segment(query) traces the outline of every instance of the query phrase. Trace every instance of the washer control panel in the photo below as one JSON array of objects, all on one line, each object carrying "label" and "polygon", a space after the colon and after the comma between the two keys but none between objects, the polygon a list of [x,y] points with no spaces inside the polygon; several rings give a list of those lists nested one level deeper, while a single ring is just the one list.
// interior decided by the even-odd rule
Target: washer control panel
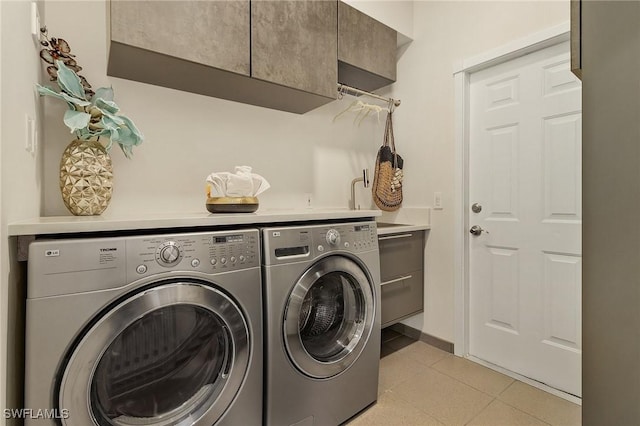
[{"label": "washer control panel", "polygon": [[376,225],[374,221],[306,226],[295,227],[263,228],[264,264],[273,264],[291,262],[298,258],[311,258],[331,252],[338,251],[347,251],[355,254],[372,250],[378,250],[378,243]]},{"label": "washer control panel", "polygon": [[129,272],[139,277],[172,270],[187,271],[196,271],[206,273],[219,273],[251,268],[260,267],[260,256],[259,233],[257,229],[251,230],[227,231],[131,237],[126,240],[127,267]]}]

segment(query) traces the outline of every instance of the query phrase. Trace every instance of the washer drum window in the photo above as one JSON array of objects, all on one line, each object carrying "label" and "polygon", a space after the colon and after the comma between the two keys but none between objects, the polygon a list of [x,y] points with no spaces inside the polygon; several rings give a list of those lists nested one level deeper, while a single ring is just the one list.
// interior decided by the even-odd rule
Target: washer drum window
[{"label": "washer drum window", "polygon": [[161,285],[133,295],[108,312],[94,324],[79,342],[68,362],[60,387],[60,406],[69,410],[68,425],[130,426],[135,425],[163,426],[168,425],[212,425],[222,416],[239,389],[248,367],[249,357],[249,330],[239,307],[223,293],[204,283],[188,280]]},{"label": "washer drum window", "polygon": [[315,378],[326,378],[334,376],[345,370],[357,360],[369,337],[374,319],[375,307],[371,283],[360,266],[350,259],[340,256],[332,256],[323,259],[306,271],[292,290],[285,313],[284,330],[286,346],[291,360],[303,373]]}]

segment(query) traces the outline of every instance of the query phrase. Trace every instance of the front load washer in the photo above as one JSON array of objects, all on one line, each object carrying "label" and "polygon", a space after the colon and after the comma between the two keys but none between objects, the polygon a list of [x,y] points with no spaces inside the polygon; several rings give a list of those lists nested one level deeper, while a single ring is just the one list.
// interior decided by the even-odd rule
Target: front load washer
[{"label": "front load washer", "polygon": [[265,424],[269,426],[301,425],[338,425],[376,401],[377,395],[380,346],[380,290],[379,256],[375,221],[293,227],[263,228],[263,265],[265,316]]},{"label": "front load washer", "polygon": [[259,230],[248,230],[95,238],[37,240],[29,246],[26,333],[25,424],[79,426],[260,425],[262,421],[263,346],[262,331],[262,290],[260,260]]}]

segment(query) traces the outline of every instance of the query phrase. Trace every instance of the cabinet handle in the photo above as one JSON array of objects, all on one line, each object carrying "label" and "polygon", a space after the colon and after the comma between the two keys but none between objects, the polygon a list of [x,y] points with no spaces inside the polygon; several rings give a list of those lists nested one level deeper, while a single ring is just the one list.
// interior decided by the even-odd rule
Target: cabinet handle
[{"label": "cabinet handle", "polygon": [[394,283],[412,278],[412,275],[409,275],[405,276],[394,279],[387,281],[381,283],[381,287],[382,286]]},{"label": "cabinet handle", "polygon": [[407,234],[401,234],[385,236],[380,236],[378,237],[379,241],[382,240],[396,239],[401,238],[411,237],[414,235],[409,233]]}]

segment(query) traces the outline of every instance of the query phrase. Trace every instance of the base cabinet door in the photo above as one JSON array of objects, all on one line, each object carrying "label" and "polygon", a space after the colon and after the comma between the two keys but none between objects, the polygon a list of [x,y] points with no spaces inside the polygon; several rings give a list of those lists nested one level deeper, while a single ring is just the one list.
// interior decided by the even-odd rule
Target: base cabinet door
[{"label": "base cabinet door", "polygon": [[394,279],[383,282],[381,289],[381,326],[384,327],[394,324],[403,319],[414,315],[423,311],[424,300],[423,281],[423,270],[418,270]]},{"label": "base cabinet door", "polygon": [[424,231],[415,231],[379,236],[380,265],[381,281],[381,327],[386,327],[423,311],[424,307]]}]

